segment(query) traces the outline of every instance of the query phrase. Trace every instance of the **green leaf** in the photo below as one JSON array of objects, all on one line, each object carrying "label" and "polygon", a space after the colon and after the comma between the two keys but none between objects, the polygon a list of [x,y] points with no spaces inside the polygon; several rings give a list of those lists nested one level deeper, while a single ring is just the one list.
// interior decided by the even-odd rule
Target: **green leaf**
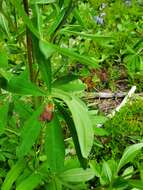
[{"label": "green leaf", "polygon": [[58,0],[30,0],[30,3],[33,4],[47,4],[54,3]]},{"label": "green leaf", "polygon": [[113,37],[109,36],[98,35],[85,33],[74,31],[66,29],[63,29],[59,32],[62,34],[66,34],[70,35],[68,34],[79,36],[86,38],[87,38],[97,41],[101,41],[101,40],[105,42],[105,40],[111,41],[112,39],[113,41]]},{"label": "green leaf", "polygon": [[2,50],[0,53],[0,68],[7,68],[8,64],[8,56],[6,52],[7,51]]},{"label": "green leaf", "polygon": [[51,180],[53,181],[47,185],[47,189],[50,190],[62,190],[62,185],[59,180],[55,178],[56,179]]},{"label": "green leaf", "polygon": [[21,1],[17,0],[13,1],[10,2],[14,5],[14,6],[18,13],[23,19],[24,22],[32,33],[34,35],[38,38],[40,37],[39,34],[38,30],[35,28],[32,22],[29,18],[24,10],[24,9],[21,4]]},{"label": "green leaf", "polygon": [[128,73],[132,75],[133,74],[134,74],[139,71],[140,71],[140,57],[138,55],[134,54],[135,55],[129,55],[125,58],[125,62],[127,62],[127,65]]},{"label": "green leaf", "polygon": [[87,65],[94,67],[99,67],[98,63],[95,60],[88,56],[81,55],[73,51],[72,49],[68,48],[63,48],[56,45],[48,42],[42,41],[43,42],[39,42],[45,47],[44,52],[45,50],[45,55],[46,53],[46,48],[47,50],[48,53],[50,48],[51,49],[52,49],[54,53],[54,50],[62,54],[63,55],[70,57],[71,59],[79,61],[79,62],[84,64]]},{"label": "green leaf", "polygon": [[17,153],[18,157],[22,157],[26,155],[30,150],[32,146],[35,142],[38,137],[38,136],[40,132],[41,126],[41,122],[39,121],[39,117],[43,109],[43,106],[40,106],[32,115],[29,119],[28,118],[24,125],[21,132],[21,139],[22,137],[21,143],[17,149]]},{"label": "green leaf", "polygon": [[54,52],[55,52],[55,49],[51,47],[53,46],[47,46],[47,44],[40,40],[39,43],[39,47],[41,51],[47,60]]},{"label": "green leaf", "polygon": [[73,183],[80,182],[85,182],[92,179],[95,175],[94,171],[90,168],[89,168],[85,170],[81,168],[75,168],[73,169],[72,169],[65,171],[58,176],[62,181],[69,182],[75,182]]},{"label": "green leaf", "polygon": [[28,177],[17,186],[16,190],[34,190],[42,181],[42,176],[36,172],[34,173]]},{"label": "green leaf", "polygon": [[42,96],[46,95],[34,84],[29,80],[26,73],[25,72],[20,75],[21,76],[12,77],[8,83],[8,85],[7,90],[14,93],[24,95]]},{"label": "green leaf", "polygon": [[105,181],[106,178],[107,183],[110,183],[112,180],[112,172],[108,163],[104,161],[103,163],[102,170],[102,174],[101,174],[103,177]]},{"label": "green leaf", "polygon": [[7,174],[7,175],[1,188],[1,190],[10,190],[12,186],[12,185],[18,177],[23,170],[24,170],[25,166],[25,162],[23,160],[19,160],[11,169]]},{"label": "green leaf", "polygon": [[128,179],[132,177],[134,170],[133,166],[129,166],[131,167],[126,168],[123,173],[122,175],[124,179]]},{"label": "green leaf", "polygon": [[81,103],[79,99],[72,96],[72,100],[66,102],[72,114],[73,119],[77,133],[78,138],[82,154],[84,158],[87,158],[89,154],[93,144],[93,128],[92,123],[90,119],[88,111]]},{"label": "green leaf", "polygon": [[132,160],[133,160],[133,159],[138,153],[142,148],[143,147],[143,143],[137,143],[139,144],[135,144],[130,146],[126,148],[121,159],[120,160],[119,164],[118,165],[117,172],[119,172],[119,171],[124,165],[128,163]]},{"label": "green leaf", "polygon": [[45,45],[35,37],[33,35],[33,43],[35,56],[37,60],[38,65],[41,73],[41,75],[48,88],[48,92],[50,93],[51,92],[51,88],[52,76],[51,63],[49,58],[53,52],[53,50],[49,48],[48,50],[47,47],[43,46]]},{"label": "green leaf", "polygon": [[52,86],[56,88],[58,86],[62,85],[66,85],[66,84],[75,80],[79,78],[79,76],[75,75],[65,75],[61,77],[59,77],[54,81],[52,85],[54,85]]},{"label": "green leaf", "polygon": [[49,27],[47,32],[48,36],[49,36],[53,35],[56,30],[62,21],[65,15],[65,10],[63,9],[59,14],[56,19],[55,18],[53,24]]},{"label": "green leaf", "polygon": [[[56,89],[53,89],[53,96],[54,96],[63,100],[68,106],[72,114],[72,116],[76,130],[79,142],[82,155],[85,158],[87,158],[89,154],[92,147],[93,143],[94,136],[92,123],[90,118],[88,110],[85,104],[76,97],[72,95],[68,94],[70,93],[65,93],[64,91]],[[69,96],[71,97],[69,100]]]},{"label": "green leaf", "polygon": [[0,134],[2,134],[7,126],[8,111],[9,106],[9,102],[4,102],[4,105],[0,106]]},{"label": "green leaf", "polygon": [[47,160],[51,170],[55,172],[61,171],[62,170],[64,166],[65,150],[64,144],[64,140],[62,132],[62,128],[61,127],[57,116],[55,112],[54,117],[54,118],[53,118],[50,123],[48,123],[46,128],[45,145],[45,151],[47,155]]},{"label": "green leaf", "polygon": [[3,30],[7,35],[10,39],[10,34],[8,24],[8,22],[4,15],[0,12],[0,25]]},{"label": "green leaf", "polygon": [[[58,109],[61,113],[63,117],[66,122],[66,124],[67,124],[71,134],[74,144],[78,158],[81,165],[85,170],[87,167],[87,159],[83,158],[80,148],[80,147],[77,134],[74,123],[67,110],[59,104],[57,104]],[[69,164],[68,165],[69,167]]]},{"label": "green leaf", "polygon": [[130,185],[130,186],[135,188],[139,188],[139,190],[141,190],[143,187],[143,181],[141,180],[128,180],[128,182]]},{"label": "green leaf", "polygon": [[64,91],[71,92],[84,91],[86,87],[86,86],[82,81],[78,79],[78,80],[71,81],[66,84],[61,85],[57,85],[55,86],[54,84],[54,88],[55,87]]}]

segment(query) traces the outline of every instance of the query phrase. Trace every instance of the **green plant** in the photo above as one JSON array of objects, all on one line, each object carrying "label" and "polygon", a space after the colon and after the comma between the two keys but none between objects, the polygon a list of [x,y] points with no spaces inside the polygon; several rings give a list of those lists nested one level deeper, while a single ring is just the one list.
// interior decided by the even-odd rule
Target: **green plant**
[{"label": "green plant", "polygon": [[[95,187],[98,189],[110,189],[119,190],[136,188],[138,189],[142,189],[143,182],[142,181],[142,177],[140,173],[141,172],[138,167],[136,169],[131,165],[131,161],[135,158],[138,152],[142,149],[143,145],[142,143],[138,143],[130,146],[126,148],[120,160],[118,161],[114,160],[114,159],[106,161],[104,161],[100,163],[96,163],[96,161],[95,160],[91,161],[91,166],[95,172],[96,177],[100,180],[95,184],[99,184]],[[141,178],[137,180],[135,176],[140,175]]]},{"label": "green plant", "polygon": [[[87,56],[81,55],[73,50],[62,47],[62,43],[57,43],[61,36],[59,31],[66,23],[69,16],[76,7],[74,1],[57,2],[53,1],[30,1],[29,5],[27,0],[19,1],[15,0],[8,3],[4,1],[1,4],[2,11],[6,5],[10,9],[14,9],[16,13],[12,22],[18,31],[17,35],[21,35],[20,42],[14,42],[13,38],[19,38],[19,36],[9,34],[5,28],[4,38],[8,39],[7,48],[10,52],[10,47],[9,42],[16,46],[16,51],[22,55],[24,61],[19,64],[8,65],[8,54],[3,51],[0,55],[2,61],[0,82],[1,92],[1,117],[0,124],[1,146],[1,163],[5,163],[4,168],[8,173],[3,172],[1,176],[1,190],[7,190],[12,188],[17,190],[24,189],[33,189],[42,187],[50,189],[60,189],[68,182],[74,182],[87,181],[93,177],[93,173],[91,169],[87,167],[87,159],[91,149],[94,135],[91,121],[88,110],[85,104],[78,98],[77,94],[85,89],[85,85],[79,80],[77,80],[77,76],[71,75],[71,77],[65,76],[55,78],[53,62],[54,56],[71,59],[75,60],[87,65],[93,65],[98,66],[93,59]],[[65,155],[64,139],[62,131],[62,120],[68,126],[75,145],[76,152],[81,165],[71,170],[66,170],[64,165]],[[45,29],[42,23],[44,19],[41,12],[46,8],[51,9],[51,19],[47,15],[48,23],[48,32],[44,33]],[[24,57],[24,52],[26,47],[28,62]],[[3,20],[4,27],[8,26],[6,25],[7,19]],[[73,175],[81,174],[80,178],[73,177]],[[5,145],[5,141],[10,137],[9,143]],[[29,7],[31,8],[32,18],[30,16]],[[12,145],[13,150],[9,150]],[[9,152],[6,155],[5,151]],[[85,169],[84,171],[81,166]]]}]

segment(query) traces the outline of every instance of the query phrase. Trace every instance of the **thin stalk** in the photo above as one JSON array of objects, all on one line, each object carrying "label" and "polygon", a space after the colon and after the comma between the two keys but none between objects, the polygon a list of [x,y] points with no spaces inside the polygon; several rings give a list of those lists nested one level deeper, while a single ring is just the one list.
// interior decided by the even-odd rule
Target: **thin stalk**
[{"label": "thin stalk", "polygon": [[[29,70],[30,80],[33,81],[33,74],[34,76],[33,67],[33,58],[32,43],[31,33],[28,28],[27,26],[26,29],[26,35],[27,47],[28,61]],[[29,9],[28,0],[23,0],[23,3],[25,11],[29,17]]]}]

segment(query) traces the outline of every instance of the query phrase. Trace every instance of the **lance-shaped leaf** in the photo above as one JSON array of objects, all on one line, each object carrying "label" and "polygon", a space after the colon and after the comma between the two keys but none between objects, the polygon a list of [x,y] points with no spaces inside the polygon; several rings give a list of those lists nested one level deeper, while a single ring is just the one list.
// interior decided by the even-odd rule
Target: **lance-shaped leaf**
[{"label": "lance-shaped leaf", "polygon": [[[94,136],[92,123],[90,118],[88,110],[85,104],[76,97],[72,95],[68,94],[70,93],[65,93],[64,91],[56,89],[53,89],[53,96],[54,96],[63,100],[68,106],[72,115],[72,116],[76,130],[81,151],[83,157],[86,158],[87,158],[89,154],[92,147],[93,143]],[[71,98],[68,97],[70,96]]]},{"label": "lance-shaped leaf", "polygon": [[32,22],[29,18],[24,10],[24,8],[22,6],[21,1],[17,0],[13,1],[11,1],[11,2],[16,9],[18,13],[22,18],[24,22],[32,33],[34,35],[38,38],[40,37],[39,34],[38,30],[36,29]]},{"label": "lance-shaped leaf", "polygon": [[30,0],[30,3],[33,4],[47,4],[54,3],[58,0]]},{"label": "lance-shaped leaf", "polygon": [[3,102],[5,103],[1,106],[0,107],[0,134],[3,133],[7,125],[8,112],[9,104],[8,102]]},{"label": "lance-shaped leaf", "polygon": [[42,181],[42,176],[36,172],[34,173],[21,182],[17,187],[16,190],[34,190]]},{"label": "lance-shaped leaf", "polygon": [[42,48],[44,45],[43,52],[45,55],[48,54],[49,54],[49,49],[50,49],[54,52],[58,52],[63,55],[70,57],[71,59],[79,61],[79,62],[89,66],[95,67],[99,67],[98,63],[96,62],[97,61],[88,56],[81,55],[75,52],[70,48],[66,48],[60,47],[54,44],[48,42],[42,41],[40,41],[40,47]]},{"label": "lance-shaped leaf", "polygon": [[139,144],[135,144],[130,146],[126,148],[121,159],[120,160],[119,164],[118,165],[117,172],[119,172],[119,171],[124,165],[128,163],[134,158],[135,158],[135,157],[143,147],[143,143],[137,143]]},{"label": "lance-shaped leaf", "polygon": [[8,65],[8,56],[6,51],[4,50],[3,49],[0,53],[0,68],[6,68]]},{"label": "lance-shaped leaf", "polygon": [[0,12],[0,25],[4,32],[6,33],[9,38],[10,38],[10,34],[8,24],[8,22],[5,16]]},{"label": "lance-shaped leaf", "polygon": [[61,127],[57,115],[56,117],[56,113],[55,113],[53,118],[50,123],[47,124],[45,140],[45,151],[47,155],[47,160],[51,170],[55,172],[61,171],[63,169],[64,165],[65,149],[64,144],[64,140]]},{"label": "lance-shaped leaf", "polygon": [[26,73],[25,72],[21,74],[21,75],[17,77],[13,77],[9,80],[7,88],[8,91],[19,94],[24,95],[42,96],[45,94],[34,84],[29,80]]},{"label": "lance-shaped leaf", "polygon": [[17,178],[24,169],[26,164],[25,163],[23,160],[21,160],[17,162],[11,169],[7,174],[7,175],[1,188],[1,190],[10,190],[12,186],[13,183],[15,182]]},{"label": "lance-shaped leaf", "polygon": [[79,142],[75,126],[73,120],[70,116],[70,115],[66,109],[64,108],[59,104],[57,104],[58,109],[61,113],[63,117],[66,122],[66,124],[67,124],[71,134],[74,144],[78,158],[81,165],[85,170],[87,167],[87,159],[83,158],[82,154],[81,153]]},{"label": "lance-shaped leaf", "polygon": [[22,157],[26,155],[30,150],[32,146],[35,142],[37,139],[40,132],[41,126],[41,122],[39,121],[39,117],[43,109],[43,106],[40,106],[32,115],[25,123],[21,131],[21,143],[17,149],[17,153],[18,157]]},{"label": "lance-shaped leaf", "polygon": [[40,44],[39,39],[34,36],[33,37],[33,47],[36,59],[37,59],[37,61],[41,74],[42,77],[48,88],[49,93],[51,92],[51,88],[52,76],[51,63],[49,58],[53,52],[53,50],[49,48],[49,50],[48,48],[46,54],[43,52],[45,52],[45,48],[43,45],[41,48],[41,42]]},{"label": "lance-shaped leaf", "polygon": [[81,168],[73,168],[75,169],[71,169],[63,172],[64,173],[59,174],[59,178],[63,181],[68,182],[75,182],[73,183],[78,182],[84,182],[90,180],[95,176],[95,172],[90,168],[89,168],[85,170]]}]

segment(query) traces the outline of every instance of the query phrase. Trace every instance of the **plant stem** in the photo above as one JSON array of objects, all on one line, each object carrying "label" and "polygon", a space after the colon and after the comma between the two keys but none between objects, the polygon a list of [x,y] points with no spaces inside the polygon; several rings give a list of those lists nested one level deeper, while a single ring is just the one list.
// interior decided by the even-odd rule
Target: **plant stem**
[{"label": "plant stem", "polygon": [[[27,48],[28,60],[29,72],[30,80],[33,81],[33,74],[34,76],[33,69],[33,57],[32,52],[33,54],[32,47],[32,42],[31,33],[28,28],[27,26],[26,28],[26,34]],[[23,0],[23,3],[25,11],[29,17],[29,11],[28,0]]]}]

